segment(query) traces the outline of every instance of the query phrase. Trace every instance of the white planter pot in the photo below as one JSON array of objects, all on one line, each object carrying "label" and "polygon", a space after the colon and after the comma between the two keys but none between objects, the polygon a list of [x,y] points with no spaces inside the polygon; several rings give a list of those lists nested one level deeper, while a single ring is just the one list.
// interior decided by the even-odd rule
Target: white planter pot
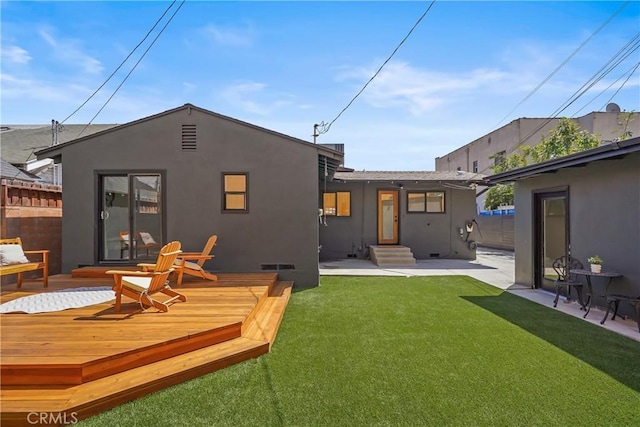
[{"label": "white planter pot", "polygon": [[591,270],[594,273],[601,273],[602,265],[600,264],[590,264]]}]

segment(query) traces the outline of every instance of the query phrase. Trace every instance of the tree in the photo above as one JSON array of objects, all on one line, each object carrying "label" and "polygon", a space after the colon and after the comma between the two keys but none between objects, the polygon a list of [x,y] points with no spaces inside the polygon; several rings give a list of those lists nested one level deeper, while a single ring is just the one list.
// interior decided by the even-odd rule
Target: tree
[{"label": "tree", "polygon": [[[620,132],[620,136],[616,138],[616,141],[622,141],[630,138],[634,135],[630,129],[629,131],[629,125],[634,121],[636,116],[633,111],[629,112],[625,112],[619,113],[619,117],[618,124],[622,127],[622,131]],[[613,131],[614,134],[618,133],[618,130]]]},{"label": "tree", "polygon": [[514,200],[514,189],[512,184],[497,184],[488,191],[486,197],[484,201],[484,205],[485,209],[491,210],[496,209],[501,205],[512,205]]},{"label": "tree", "polygon": [[[600,146],[600,140],[598,136],[581,129],[575,121],[567,118],[561,118],[557,126],[551,130],[547,136],[543,136],[538,144],[531,146],[521,146],[519,151],[508,156],[491,168],[494,173],[499,173],[556,158],[565,156]],[[499,184],[488,190],[484,203],[485,209],[494,210],[501,205],[510,205],[514,203],[513,184]]]}]

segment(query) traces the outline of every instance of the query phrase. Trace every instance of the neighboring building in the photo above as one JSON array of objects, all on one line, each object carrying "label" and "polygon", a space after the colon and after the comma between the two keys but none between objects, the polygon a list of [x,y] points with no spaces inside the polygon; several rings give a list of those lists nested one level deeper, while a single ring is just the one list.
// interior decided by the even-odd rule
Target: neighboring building
[{"label": "neighboring building", "polygon": [[11,180],[32,181],[30,182],[41,181],[41,178],[35,174],[30,173],[23,170],[15,166],[3,159],[0,159],[0,178]]},{"label": "neighboring building", "polygon": [[35,151],[54,145],[67,142],[78,137],[81,132],[85,136],[116,126],[115,124],[102,124],[82,125],[78,124],[60,125],[54,121],[51,125],[0,125],[0,137],[1,149],[0,154],[2,159],[23,171],[37,176],[44,182],[61,185],[61,170],[49,159],[38,160],[35,155]]},{"label": "neighboring building", "polygon": [[[519,147],[535,145],[559,123],[560,118],[519,118],[506,125],[451,152],[435,159],[435,165],[436,171],[454,171],[458,170],[484,174],[492,174],[491,167],[500,162],[502,158],[516,152]],[[635,136],[640,135],[640,118],[638,113],[621,113],[615,104],[609,104],[615,107],[608,108],[608,112],[593,112],[581,117],[574,119],[582,129],[599,136],[602,141],[612,141],[621,137],[625,129]],[[478,212],[484,211],[484,194],[477,198]]]},{"label": "neighboring building", "polygon": [[[515,202],[519,213],[515,217],[515,283],[554,291],[552,263],[555,258],[569,254],[583,263],[588,268],[587,258],[598,253],[604,260],[603,271],[617,271],[624,276],[612,280],[612,291],[633,296],[640,296],[640,137],[607,144],[590,150],[497,174],[488,177],[489,183],[506,183],[515,182]],[[603,294],[606,281],[601,278],[593,277],[595,305],[604,306]],[[620,308],[621,312],[635,317],[634,310],[630,305]]]},{"label": "neighboring building", "polygon": [[[416,259],[442,258],[476,259],[475,209],[475,186],[483,181],[484,175],[461,172],[364,172],[339,170],[332,181],[326,183],[326,188],[321,188],[324,201],[320,232],[320,260],[369,257],[370,245],[401,245],[410,248]],[[467,225],[473,230],[467,232]]]},{"label": "neighboring building", "polygon": [[200,251],[210,234],[219,235],[214,258],[204,268],[228,272],[277,271],[281,280],[294,280],[297,287],[316,286],[319,280],[318,255],[319,227],[318,216],[319,182],[326,170],[329,180],[343,160],[343,153],[224,116],[189,104],[71,141],[36,151],[38,159],[52,158],[63,165],[62,271],[66,273],[81,265],[120,265],[133,264],[156,255],[122,249],[136,245],[133,238],[124,244],[122,236],[136,236],[144,230],[158,243],[179,240],[186,251]]}]

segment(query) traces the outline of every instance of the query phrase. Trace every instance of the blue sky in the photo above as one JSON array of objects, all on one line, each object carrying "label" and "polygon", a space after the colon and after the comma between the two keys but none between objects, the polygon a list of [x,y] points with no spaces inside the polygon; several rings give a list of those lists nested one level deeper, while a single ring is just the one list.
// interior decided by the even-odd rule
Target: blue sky
[{"label": "blue sky", "polygon": [[[592,36],[625,2],[610,1],[568,2],[438,1],[369,86],[317,141],[321,143],[345,143],[346,166],[361,170],[433,170],[435,159],[520,117],[550,117],[605,66],[613,55],[640,33],[640,2],[630,1],[602,30]],[[125,123],[188,103],[312,142],[313,123],[331,122],[374,74],[429,6],[430,1],[396,2],[339,1],[335,2],[222,2],[187,1],[94,123]],[[82,104],[109,76],[149,30],[171,2],[32,2],[1,2],[1,111],[3,124],[50,123],[52,118],[61,121]],[[574,117],[601,110],[611,100],[627,111],[640,111],[640,69],[620,88],[640,58],[640,52],[635,50],[559,116]],[[106,102],[177,7],[178,1],[155,31],[102,90],[66,123],[87,123]],[[530,98],[518,105],[589,38],[588,42]]]}]

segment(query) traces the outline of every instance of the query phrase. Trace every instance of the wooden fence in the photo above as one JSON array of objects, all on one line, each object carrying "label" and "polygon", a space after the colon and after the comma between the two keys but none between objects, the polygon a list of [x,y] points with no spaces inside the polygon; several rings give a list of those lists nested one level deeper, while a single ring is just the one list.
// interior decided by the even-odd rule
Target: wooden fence
[{"label": "wooden fence", "polygon": [[[50,251],[49,258],[49,275],[61,273],[62,186],[57,185],[35,183],[24,181],[2,179],[1,184],[0,217],[0,238],[18,237],[22,239],[24,250],[48,249]],[[2,284],[16,283],[16,275],[2,276]],[[30,273],[25,273],[24,277],[28,280]]]}]

